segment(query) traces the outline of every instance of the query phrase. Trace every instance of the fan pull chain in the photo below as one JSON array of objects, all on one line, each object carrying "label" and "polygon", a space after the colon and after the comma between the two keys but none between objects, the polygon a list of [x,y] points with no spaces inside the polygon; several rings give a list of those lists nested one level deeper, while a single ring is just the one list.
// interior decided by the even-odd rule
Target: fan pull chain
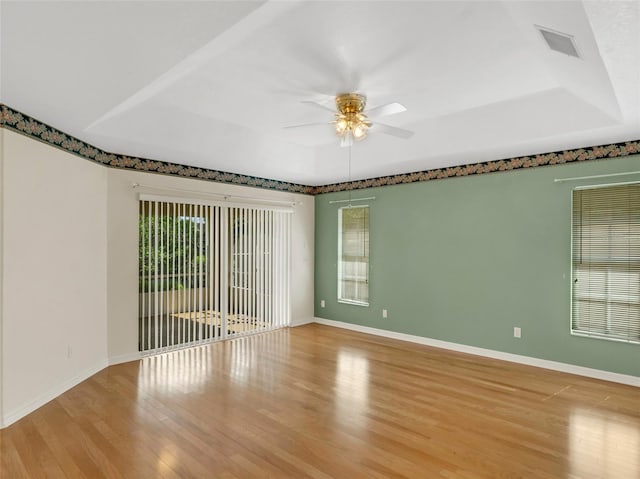
[{"label": "fan pull chain", "polygon": [[348,194],[348,201],[349,199],[348,205],[350,209],[352,206],[351,202],[352,198],[352,191],[350,183],[351,183],[351,161],[352,145],[351,143],[348,147],[348,189],[349,187]]}]

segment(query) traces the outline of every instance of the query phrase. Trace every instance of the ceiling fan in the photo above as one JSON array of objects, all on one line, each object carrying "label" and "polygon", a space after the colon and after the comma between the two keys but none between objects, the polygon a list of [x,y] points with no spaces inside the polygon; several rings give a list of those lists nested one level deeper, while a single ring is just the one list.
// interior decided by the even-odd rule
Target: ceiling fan
[{"label": "ceiling fan", "polygon": [[[329,123],[333,125],[336,133],[341,139],[340,145],[344,147],[351,146],[354,141],[360,141],[366,137],[370,128],[398,138],[407,139],[413,135],[412,131],[369,120],[380,117],[400,113],[407,110],[404,106],[396,102],[378,106],[369,110],[365,114],[366,99],[364,95],[356,93],[341,93],[334,98],[337,111],[320,102],[308,101],[303,102],[334,113],[335,119]],[[327,123],[323,122],[289,126],[284,128],[300,128],[325,124]]]}]

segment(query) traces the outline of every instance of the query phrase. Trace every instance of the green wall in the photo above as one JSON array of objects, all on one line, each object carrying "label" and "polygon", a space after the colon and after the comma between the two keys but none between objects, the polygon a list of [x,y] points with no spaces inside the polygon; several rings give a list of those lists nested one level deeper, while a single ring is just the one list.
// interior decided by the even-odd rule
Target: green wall
[{"label": "green wall", "polygon": [[[636,345],[574,336],[570,335],[570,280],[571,190],[578,185],[640,180],[639,175],[556,183],[553,179],[640,170],[640,156],[587,162],[367,189],[352,192],[353,197],[376,196],[370,203],[370,307],[337,303],[337,243],[338,208],[345,204],[329,204],[329,200],[346,199],[347,192],[318,195],[315,200],[315,317],[323,318],[527,356],[636,376],[640,376],[640,345]],[[522,327],[522,339],[513,338],[513,326]],[[382,309],[388,309],[388,319],[382,319]],[[319,306],[324,298],[325,308]]]}]

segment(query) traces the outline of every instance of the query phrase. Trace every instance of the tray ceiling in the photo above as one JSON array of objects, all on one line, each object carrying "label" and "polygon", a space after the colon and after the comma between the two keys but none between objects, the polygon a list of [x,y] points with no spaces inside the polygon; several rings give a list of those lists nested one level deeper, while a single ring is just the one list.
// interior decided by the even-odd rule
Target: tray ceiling
[{"label": "tray ceiling", "polygon": [[[353,146],[352,180],[640,139],[640,5],[636,2],[542,2],[471,1],[467,2],[368,2],[280,1],[258,2],[1,2],[0,101],[106,151],[309,185],[334,183],[348,180],[347,154],[329,125],[291,130],[283,127],[301,123],[332,121],[331,113],[304,104],[308,100],[331,102],[333,95],[352,90],[366,94],[370,107],[394,101],[402,103],[408,111],[384,119],[387,124],[416,131],[408,141],[376,133],[373,127],[369,138]],[[551,50],[538,30],[539,26],[573,36],[580,59]]]}]

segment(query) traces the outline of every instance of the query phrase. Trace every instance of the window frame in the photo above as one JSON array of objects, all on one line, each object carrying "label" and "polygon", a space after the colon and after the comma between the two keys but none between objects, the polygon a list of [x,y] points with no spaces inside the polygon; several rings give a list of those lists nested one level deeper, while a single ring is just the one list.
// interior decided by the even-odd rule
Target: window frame
[{"label": "window frame", "polygon": [[[347,304],[365,307],[370,307],[370,271],[371,267],[370,250],[370,222],[371,210],[370,205],[366,204],[367,205],[350,205],[338,208],[338,241],[337,264],[337,299],[338,303]],[[342,226],[343,218],[342,211],[348,209],[356,209],[359,208],[368,208],[368,218],[367,237],[368,241],[367,256],[366,283],[368,288],[366,301],[362,301],[351,299],[341,297],[342,293],[342,247]]]},{"label": "window frame", "polygon": [[[571,192],[570,213],[571,230],[570,239],[570,256],[569,261],[570,265],[570,304],[569,329],[571,336],[589,338],[629,344],[640,345],[640,335],[638,339],[618,337],[612,334],[582,330],[573,324],[578,320],[574,316],[577,300],[575,295],[576,291],[577,274],[578,270],[575,266],[575,239],[576,231],[574,227],[576,222],[574,217],[576,193],[578,191],[611,188],[630,185],[640,185],[639,181],[604,184],[579,186],[572,188]],[[605,289],[608,289],[608,277],[610,269],[607,269]],[[606,298],[606,304],[610,302],[610,298]],[[609,293],[604,292],[600,294],[607,295]]]}]

